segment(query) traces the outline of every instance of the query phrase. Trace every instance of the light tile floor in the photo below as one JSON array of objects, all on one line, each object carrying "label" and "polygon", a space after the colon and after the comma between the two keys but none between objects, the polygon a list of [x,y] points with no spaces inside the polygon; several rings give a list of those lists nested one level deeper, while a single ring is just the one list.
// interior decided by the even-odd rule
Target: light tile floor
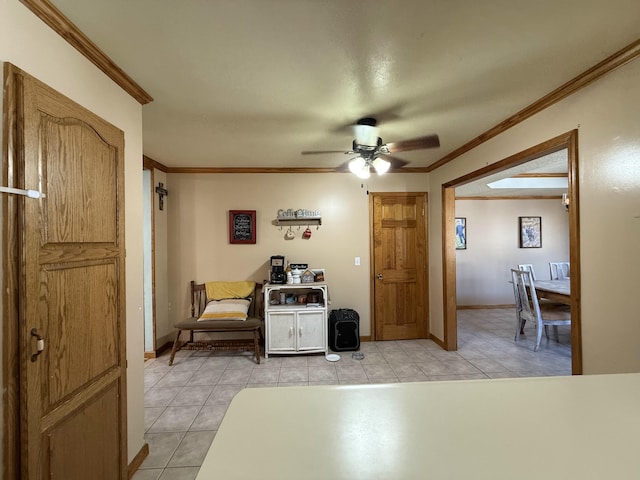
[{"label": "light tile floor", "polygon": [[533,353],[534,329],[529,324],[518,342],[514,342],[515,316],[513,309],[491,310],[462,310],[458,312],[458,351],[448,353],[429,340],[390,341],[361,343],[362,360],[353,359],[350,352],[341,352],[341,360],[332,364],[321,355],[297,356],[273,356],[262,358],[260,366],[253,362],[252,353],[179,351],[172,368],[167,365],[168,353],[145,363],[145,439],[150,448],[150,453],[132,480],[194,480],[233,396],[243,388],[282,387],[293,385],[355,384],[563,375],[571,375],[570,327],[559,327],[559,342],[544,337],[540,350]]}]

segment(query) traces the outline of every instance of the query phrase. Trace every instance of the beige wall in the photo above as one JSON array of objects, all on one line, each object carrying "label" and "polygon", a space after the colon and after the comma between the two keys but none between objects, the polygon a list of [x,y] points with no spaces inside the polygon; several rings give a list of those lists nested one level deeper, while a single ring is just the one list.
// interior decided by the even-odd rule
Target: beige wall
[{"label": "beige wall", "polygon": [[[172,322],[189,314],[189,281],[252,279],[261,282],[267,278],[268,264],[271,255],[285,255],[286,261],[306,263],[315,268],[325,268],[332,308],[354,308],[360,315],[360,335],[370,335],[370,314],[369,201],[366,188],[361,188],[361,181],[351,174],[169,174],[168,179],[169,281],[170,314]],[[294,227],[296,239],[284,240],[285,230],[272,225],[278,210],[287,208],[321,210],[322,224],[319,229],[312,227],[312,237],[306,241],[300,238],[304,228]],[[257,243],[253,245],[233,245],[228,242],[228,210],[257,210]],[[369,191],[427,191],[428,174],[388,174],[382,177],[372,177],[368,184]],[[355,256],[361,257],[361,266],[354,266]]]},{"label": "beige wall", "polygon": [[[568,131],[579,127],[579,168],[583,359],[584,373],[640,372],[640,321],[636,300],[640,287],[640,277],[634,269],[640,264],[640,251],[637,247],[640,237],[640,111],[640,61],[636,60],[535,116],[469,152],[431,174],[431,191],[440,191],[442,184]],[[443,338],[441,215],[441,196],[433,195],[431,199],[430,229],[432,332]]]},{"label": "beige wall", "polygon": [[128,413],[128,455],[130,461],[143,445],[144,425],[143,380],[142,279],[142,110],[140,105],[37,18],[19,2],[14,0],[0,0],[0,61],[10,62],[87,108],[124,131],[125,137],[125,181],[126,282]]},{"label": "beige wall", "polygon": [[[467,250],[456,250],[457,305],[502,305],[514,303],[513,289],[509,283],[510,277],[509,269],[524,263],[533,264],[538,279],[549,279],[549,262],[562,261],[569,261],[569,236],[568,215],[560,200],[457,200],[455,205],[456,217],[466,217],[467,225]],[[519,248],[518,223],[518,216],[541,216],[542,248]]]}]

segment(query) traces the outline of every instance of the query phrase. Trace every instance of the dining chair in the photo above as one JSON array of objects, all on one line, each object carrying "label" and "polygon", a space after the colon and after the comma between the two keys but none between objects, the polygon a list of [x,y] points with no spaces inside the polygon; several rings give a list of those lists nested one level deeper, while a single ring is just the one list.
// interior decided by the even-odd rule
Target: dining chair
[{"label": "dining chair", "polygon": [[550,272],[550,280],[559,280],[569,278],[570,274],[570,262],[549,262]]},{"label": "dining chair", "polygon": [[536,292],[533,278],[531,272],[524,270],[511,269],[517,316],[516,332],[514,341],[518,341],[520,335],[527,321],[533,322],[536,329],[536,338],[534,351],[538,351],[541,342],[543,326],[548,339],[548,326],[553,326],[557,342],[559,340],[557,327],[561,325],[571,325],[570,313],[566,309],[548,308],[541,309]]},{"label": "dining chair", "polygon": [[536,277],[534,269],[532,264],[519,264],[518,267],[519,270],[527,271],[531,273],[531,276],[534,281],[536,280]]}]

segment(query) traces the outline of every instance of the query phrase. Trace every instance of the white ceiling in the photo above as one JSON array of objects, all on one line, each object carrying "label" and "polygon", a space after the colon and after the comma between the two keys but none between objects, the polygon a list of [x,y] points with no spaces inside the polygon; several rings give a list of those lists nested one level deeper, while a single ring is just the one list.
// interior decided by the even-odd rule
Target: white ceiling
[{"label": "white ceiling", "polygon": [[441,148],[396,154],[415,167],[426,167],[638,38],[640,0],[289,0],[51,0],[85,34],[155,99],[143,107],[144,154],[168,167],[336,167],[347,159],[343,154],[301,155],[304,150],[348,150],[353,136],[347,126],[364,116],[378,117],[384,142],[394,142],[435,133],[440,135]]}]

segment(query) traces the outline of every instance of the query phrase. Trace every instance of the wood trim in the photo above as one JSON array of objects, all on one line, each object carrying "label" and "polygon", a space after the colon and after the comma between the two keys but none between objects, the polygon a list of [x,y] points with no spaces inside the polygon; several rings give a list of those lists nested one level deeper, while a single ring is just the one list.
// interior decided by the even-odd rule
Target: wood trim
[{"label": "wood trim", "polygon": [[444,341],[432,334],[429,334],[429,339],[431,340],[443,349],[446,350],[447,350],[446,346]]},{"label": "wood trim", "polygon": [[[212,174],[277,174],[288,173],[305,174],[328,173],[352,173],[348,170],[338,167],[333,168],[329,167],[167,167],[156,162],[158,165],[162,165],[166,173]],[[420,167],[418,168],[405,168],[388,171],[386,174],[395,173],[428,173],[427,167]]]},{"label": "wood trim", "polygon": [[146,442],[140,450],[129,464],[128,469],[127,475],[129,480],[132,479],[133,475],[138,471],[144,460],[148,457],[149,453],[149,446]]},{"label": "wood trim", "polygon": [[152,170],[157,169],[163,172],[167,173],[168,171],[168,167],[160,163],[145,155],[143,155],[143,168],[146,169]]},{"label": "wood trim", "polygon": [[[20,449],[21,439],[20,435],[19,344],[19,321],[18,248],[20,231],[17,205],[18,199],[13,195],[6,195],[2,203],[2,249],[3,279],[2,336],[3,348],[2,365],[4,394],[3,399],[3,479],[20,479]],[[22,79],[19,69],[6,61],[4,65],[3,139],[2,152],[4,185],[16,188],[24,188],[15,182],[20,176],[16,169],[20,161],[15,157],[23,151],[22,140],[17,133],[17,125],[22,119]]]},{"label": "wood trim", "polygon": [[443,184],[442,191],[442,237],[443,263],[442,267],[443,271],[443,302],[444,310],[443,314],[444,322],[444,346],[445,350],[457,350],[457,313],[456,302],[457,298],[456,281],[456,254],[454,238],[455,238],[455,190],[452,188],[446,188]]},{"label": "wood trim", "polygon": [[[442,207],[443,231],[443,302],[444,310],[443,314],[445,338],[445,350],[452,342],[450,335],[457,335],[457,325],[455,295],[452,302],[448,294],[455,285],[456,257],[452,242],[447,240],[454,238],[453,227],[454,223],[455,201],[454,191],[456,187],[490,174],[492,174],[564,148],[568,149],[569,193],[570,199],[569,220],[570,261],[572,265],[571,288],[571,310],[572,374],[577,375],[583,373],[581,324],[581,292],[580,267],[578,152],[578,129],[568,132],[495,163],[472,172],[442,185],[443,193]],[[446,232],[447,227],[451,233]]]},{"label": "wood trim", "polygon": [[487,141],[565,98],[616,69],[635,59],[640,53],[640,39],[633,42],[584,72],[580,74],[528,106],[443,157],[426,168],[429,172],[440,167]]},{"label": "wood trim", "polygon": [[371,335],[367,336],[360,336],[360,341],[363,342],[369,342],[373,341]]},{"label": "wood trim", "polygon": [[456,200],[561,200],[563,196],[555,195],[551,195],[547,196],[543,195],[530,195],[528,196],[502,196],[498,197],[478,196],[465,196],[455,197]]},{"label": "wood trim", "polygon": [[490,309],[504,309],[515,308],[515,304],[499,304],[495,305],[457,305],[457,310],[469,310]]},{"label": "wood trim", "polygon": [[570,260],[572,267],[572,274],[570,278],[571,298],[571,312],[572,374],[577,375],[583,374],[583,365],[581,317],[581,294],[580,229],[579,174],[578,149],[578,131],[574,129],[574,135],[572,135],[567,144],[568,152],[569,191],[570,203],[568,212],[569,216],[569,232]]},{"label": "wood trim", "polygon": [[567,178],[569,173],[520,173],[522,174],[513,175],[512,178]]},{"label": "wood trim", "polygon": [[370,285],[369,289],[370,295],[370,318],[369,323],[371,340],[376,341],[375,320],[375,280],[373,272],[373,269],[375,265],[375,245],[374,222],[374,197],[373,192],[368,192],[369,202],[369,254],[370,258],[369,262],[370,268],[369,277]]},{"label": "wood trim", "polygon": [[59,10],[47,0],[20,0],[24,5],[72,46],[142,105],[152,102],[152,97],[119,67],[82,32]]}]

